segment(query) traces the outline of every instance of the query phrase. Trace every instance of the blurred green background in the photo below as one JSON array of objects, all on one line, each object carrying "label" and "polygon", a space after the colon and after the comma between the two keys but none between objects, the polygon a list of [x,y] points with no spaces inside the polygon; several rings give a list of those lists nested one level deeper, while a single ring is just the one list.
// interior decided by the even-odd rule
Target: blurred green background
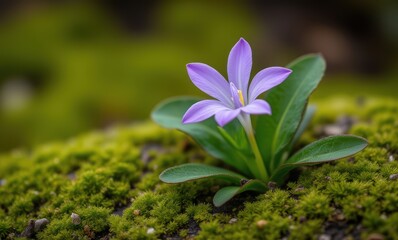
[{"label": "blurred green background", "polygon": [[328,71],[324,81],[314,95],[315,99],[338,94],[365,97],[371,95],[397,97],[398,85],[398,4],[394,1],[334,1],[330,3],[320,3],[316,1],[182,1],[36,1],[0,1],[0,151],[21,147],[29,147],[47,141],[66,138],[85,131],[109,127],[115,124],[126,123],[147,119],[153,106],[163,99],[177,95],[204,95],[192,85],[186,73],[185,64],[192,62],[204,62],[216,68],[225,76],[227,56],[231,48],[241,36],[251,43],[253,51],[253,73],[271,65],[285,65],[300,55],[313,52],[322,52],[328,63]]}]

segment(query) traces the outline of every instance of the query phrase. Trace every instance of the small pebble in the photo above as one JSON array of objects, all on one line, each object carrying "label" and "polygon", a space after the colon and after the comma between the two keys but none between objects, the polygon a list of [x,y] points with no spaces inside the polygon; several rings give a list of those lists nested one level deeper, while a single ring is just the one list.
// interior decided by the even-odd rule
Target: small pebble
[{"label": "small pebble", "polygon": [[72,223],[75,225],[79,225],[81,223],[81,219],[79,215],[75,213],[72,213],[71,215]]},{"label": "small pebble", "polygon": [[297,187],[294,191],[296,192],[300,192],[304,190],[305,188],[301,186]]},{"label": "small pebble", "polygon": [[35,225],[35,220],[31,219],[30,219],[28,223],[28,225],[25,229],[21,234],[21,237],[25,237],[29,238],[33,237],[34,233]]},{"label": "small pebble", "polygon": [[347,162],[352,163],[356,162],[355,161],[355,158],[353,157],[351,157],[347,159]]},{"label": "small pebble", "polygon": [[87,225],[84,226],[84,231],[85,233],[89,233],[91,231],[89,226]]},{"label": "small pebble", "polygon": [[393,174],[389,176],[389,179],[392,180],[397,180],[398,178],[398,174]]},{"label": "small pebble", "polygon": [[341,214],[337,214],[335,218],[337,219],[335,220],[341,221],[345,220],[345,218],[344,214],[340,213]]},{"label": "small pebble", "polygon": [[391,155],[393,154],[389,155],[389,159],[388,160],[389,162],[393,162],[395,159],[393,155]]},{"label": "small pebble", "polygon": [[140,214],[140,210],[136,209],[133,211],[133,213],[135,216],[139,216]]},{"label": "small pebble", "polygon": [[270,190],[273,190],[277,188],[277,184],[274,182],[268,182],[268,184],[267,185]]},{"label": "small pebble", "polygon": [[72,172],[73,173],[70,173],[67,175],[68,179],[73,181],[74,180],[76,179],[76,173]]},{"label": "small pebble", "polygon": [[89,226],[87,225],[85,225],[83,229],[84,232],[86,236],[87,236],[91,239],[94,239],[95,237],[95,233],[92,231],[91,230]]},{"label": "small pebble", "polygon": [[232,224],[237,222],[238,221],[237,218],[231,218],[229,222],[229,224]]},{"label": "small pebble", "polygon": [[383,240],[385,239],[383,235],[377,233],[374,233],[370,234],[367,238],[367,240]]},{"label": "small pebble", "polygon": [[325,180],[330,181],[331,179],[331,177],[330,176],[326,176],[325,179]]},{"label": "small pebble", "polygon": [[285,210],[286,209],[290,208],[290,205],[286,204],[284,206]]},{"label": "small pebble", "polygon": [[318,239],[319,240],[331,240],[331,236],[326,234],[321,234]]},{"label": "small pebble", "polygon": [[15,239],[16,235],[15,237],[15,233],[12,233],[8,234],[7,238],[8,237],[7,239]]},{"label": "small pebble", "polygon": [[258,229],[264,229],[265,227],[268,223],[268,221],[264,220],[260,220],[258,221],[257,221],[256,225]]},{"label": "small pebble", "polygon": [[44,229],[49,222],[49,220],[45,218],[40,219],[36,220],[34,226],[34,230],[35,232],[39,232]]},{"label": "small pebble", "polygon": [[4,186],[6,182],[6,180],[4,179],[0,179],[0,186]]},{"label": "small pebble", "polygon": [[151,227],[152,228],[148,228],[147,233],[148,234],[154,234],[155,230],[155,229]]},{"label": "small pebble", "polygon": [[325,134],[329,136],[332,135],[339,135],[344,134],[344,130],[341,126],[337,125],[328,125],[324,127],[324,130],[323,128]]},{"label": "small pebble", "polygon": [[355,229],[357,231],[363,231],[363,228],[361,224],[360,224],[356,226]]}]

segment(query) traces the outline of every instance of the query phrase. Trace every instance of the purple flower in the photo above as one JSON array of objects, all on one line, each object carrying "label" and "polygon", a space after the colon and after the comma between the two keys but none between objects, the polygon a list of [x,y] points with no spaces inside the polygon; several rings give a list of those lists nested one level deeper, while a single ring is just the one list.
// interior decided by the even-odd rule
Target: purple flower
[{"label": "purple flower", "polygon": [[271,114],[271,107],[267,102],[261,99],[256,99],[259,95],[283,82],[289,76],[292,71],[289,69],[281,67],[271,67],[264,69],[256,74],[249,87],[249,81],[252,65],[252,54],[250,46],[242,37],[232,49],[228,58],[228,67],[227,65],[229,84],[220,73],[213,68],[203,63],[193,63],[187,64],[187,70],[190,78],[194,85],[207,94],[216,99],[210,100],[202,100],[192,105],[187,111],[182,120],[183,124],[200,122],[214,115],[217,123],[222,127],[240,115],[251,114]]}]

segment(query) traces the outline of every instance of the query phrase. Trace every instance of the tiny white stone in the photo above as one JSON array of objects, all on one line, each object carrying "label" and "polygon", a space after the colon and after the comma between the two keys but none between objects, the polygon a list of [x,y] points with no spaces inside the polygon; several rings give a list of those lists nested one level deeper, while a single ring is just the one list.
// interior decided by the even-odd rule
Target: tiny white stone
[{"label": "tiny white stone", "polygon": [[155,229],[151,227],[152,228],[148,228],[147,230],[147,234],[153,234],[155,231]]},{"label": "tiny white stone", "polygon": [[328,135],[339,135],[344,134],[344,131],[340,126],[336,125],[327,125],[326,127],[325,125],[324,132]]},{"label": "tiny white stone", "polygon": [[72,223],[75,225],[79,225],[81,222],[80,216],[78,214],[74,213],[71,214]]},{"label": "tiny white stone", "polygon": [[37,232],[38,232],[45,228],[45,227],[49,222],[49,220],[45,218],[41,218],[43,219],[39,219],[35,221],[34,226],[34,231]]},{"label": "tiny white stone", "polygon": [[293,230],[297,229],[297,226],[293,225],[290,225],[289,228],[291,230]]},{"label": "tiny white stone", "polygon": [[398,172],[397,174],[393,174],[389,176],[389,179],[392,180],[398,180]]},{"label": "tiny white stone", "polygon": [[319,236],[318,240],[331,240],[331,236],[326,234],[323,234]]},{"label": "tiny white stone", "polygon": [[237,218],[231,218],[229,222],[229,224],[232,224],[237,222],[238,221]]}]

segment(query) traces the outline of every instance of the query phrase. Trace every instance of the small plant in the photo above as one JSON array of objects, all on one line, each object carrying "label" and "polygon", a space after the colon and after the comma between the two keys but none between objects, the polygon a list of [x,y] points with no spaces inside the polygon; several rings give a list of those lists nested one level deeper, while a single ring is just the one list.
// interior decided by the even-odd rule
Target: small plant
[{"label": "small plant", "polygon": [[[367,141],[360,137],[349,135],[332,136],[313,142],[296,153],[292,153],[293,147],[309,123],[315,111],[313,106],[307,106],[308,98],[320,82],[325,70],[325,62],[321,55],[307,55],[296,60],[286,67],[269,67],[256,74],[249,86],[249,81],[252,63],[252,55],[250,46],[242,37],[231,50],[228,60],[228,71],[229,83],[216,70],[205,64],[199,63],[192,63],[187,65],[188,74],[192,81],[197,87],[216,100],[204,100],[188,97],[180,97],[167,100],[156,107],[152,113],[153,120],[164,127],[178,129],[188,134],[211,155],[222,160],[240,173],[221,168],[195,163],[184,164],[167,169],[158,176],[162,181],[168,183],[177,183],[204,178],[218,178],[228,182],[232,185],[220,189],[212,199],[215,206],[221,206],[236,195],[245,191],[254,191],[262,193],[268,190],[270,183],[282,184],[289,171],[300,166],[321,163],[335,160],[355,154],[367,146]],[[257,99],[263,92],[267,92],[264,99]]]}]

